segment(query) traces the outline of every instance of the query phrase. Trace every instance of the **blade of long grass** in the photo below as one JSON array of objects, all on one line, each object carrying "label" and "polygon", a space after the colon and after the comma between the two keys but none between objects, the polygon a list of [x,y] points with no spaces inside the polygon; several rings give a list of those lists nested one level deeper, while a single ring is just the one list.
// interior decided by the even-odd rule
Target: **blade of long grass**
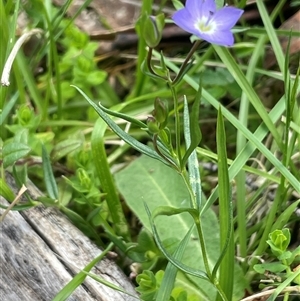
[{"label": "blade of long grass", "polygon": [[118,291],[129,296],[138,299],[136,300],[140,300],[141,299],[127,292],[123,289],[116,285],[115,285],[108,281],[90,272],[87,272],[83,270],[82,272],[91,278],[100,283],[116,291]]},{"label": "blade of long grass", "polygon": [[54,298],[52,301],[63,301],[67,299],[75,290],[78,286],[82,284],[87,276],[86,272],[87,273],[101,260],[105,257],[108,252],[112,249],[113,245],[112,243],[108,245],[108,246],[101,254],[94,259],[81,271],[58,293]]},{"label": "blade of long grass", "polygon": [[[220,273],[219,282],[222,289],[228,300],[232,300],[234,277],[234,260],[235,252],[234,254],[233,225],[233,215],[231,201],[231,192],[229,180],[227,160],[226,143],[226,136],[223,118],[221,108],[218,110],[217,131],[217,141],[218,163],[219,198],[219,211],[220,233],[220,249],[222,250],[221,255]],[[216,299],[218,301],[223,300],[219,294]]]},{"label": "blade of long grass", "polygon": [[272,45],[273,50],[276,57],[277,62],[282,73],[284,73],[284,57],[282,49],[275,30],[273,26],[271,21],[270,16],[262,0],[257,0],[256,3],[257,6],[262,20],[270,41]]},{"label": "blade of long grass", "polygon": [[[286,279],[278,286],[274,292],[266,301],[274,301],[276,300],[278,295],[287,287],[288,287],[293,280],[300,275],[300,269],[297,269],[294,273],[290,273],[292,274]],[[298,289],[292,289],[291,292],[299,290],[298,291],[300,294],[300,289],[298,285]]]},{"label": "blade of long grass", "polygon": [[[170,262],[169,262],[166,267],[162,282],[160,287],[156,296],[156,300],[170,300],[170,298],[175,281],[178,269]],[[182,258],[184,254],[184,252],[189,241],[194,226],[192,226],[180,243],[173,255],[175,260],[181,261]]]},{"label": "blade of long grass", "polygon": [[39,91],[37,87],[31,70],[29,70],[29,67],[26,61],[26,59],[23,53],[19,52],[16,58],[16,61],[18,65],[19,70],[21,70],[23,79],[25,80],[26,87],[27,87],[30,93],[30,96],[32,100],[37,108],[38,112],[42,114],[44,105],[43,107],[44,100]]},{"label": "blade of long grass", "polygon": [[[246,186],[245,184],[246,180],[246,176],[245,171],[241,170],[236,178],[237,192],[237,215],[238,225],[237,232],[238,230],[239,248],[240,256],[244,259],[247,255],[247,246],[246,223],[246,215],[245,204]],[[255,72],[254,70],[259,58],[265,42],[266,38],[262,36],[257,43],[257,47],[255,48],[252,56],[249,62],[249,68],[247,69],[246,78],[250,85],[253,81]],[[239,119],[242,124],[247,128],[250,101],[243,89],[240,103],[239,114]],[[246,143],[246,140],[243,134],[239,131],[237,132],[236,149],[236,153],[239,154],[242,150]]]},{"label": "blade of long grass", "polygon": [[[11,98],[9,101],[0,113],[0,127],[4,122],[5,120],[11,112],[18,99],[19,94],[17,91]],[[2,135],[2,132],[1,133]]]},{"label": "blade of long grass", "polygon": [[[43,7],[45,20],[45,26],[47,29],[50,44],[47,58],[48,62],[48,77],[47,75],[48,83],[47,88],[50,91],[45,93],[47,94],[45,95],[52,94],[51,91],[56,91],[54,96],[56,100],[57,106],[58,118],[62,120],[62,93],[61,89],[60,70],[59,59],[54,36],[52,16],[52,7],[51,2],[47,1]],[[54,72],[56,77],[54,83],[55,89],[53,89],[53,77]],[[46,114],[48,110],[44,108],[43,113]],[[43,120],[44,120],[46,116],[45,114]]]},{"label": "blade of long grass", "polygon": [[53,172],[52,170],[50,158],[44,145],[42,145],[42,165],[44,176],[44,180],[48,195],[49,195],[49,197],[55,200],[58,200],[58,189]]},{"label": "blade of long grass", "polygon": [[107,203],[113,223],[113,225],[116,231],[117,235],[124,237],[126,241],[130,241],[130,235],[129,230],[120,199],[119,199],[118,195],[111,172],[107,160],[106,152],[104,142],[104,134],[107,128],[106,124],[103,120],[99,118],[95,124],[91,139],[91,143],[92,151],[93,161],[96,167],[97,174],[100,181],[103,192],[106,193],[106,199]]},{"label": "blade of long grass", "polygon": [[[234,126],[240,131],[241,131],[246,138],[252,143],[253,143],[258,150],[274,165],[280,173],[284,175],[297,192],[300,192],[299,182],[290,172],[273,154],[263,143],[261,143],[262,138],[258,138],[257,133],[251,133],[246,127],[242,125],[236,117],[227,109],[221,105],[223,114],[226,119]],[[209,93],[203,87],[202,91],[202,95],[214,108],[218,109],[220,103]],[[198,83],[188,75],[185,75],[184,80],[192,87],[197,91],[199,87]],[[276,106],[276,114],[280,110],[280,114],[274,121],[271,117],[271,121],[276,122],[285,109],[284,102],[280,102],[283,98],[278,102],[278,106]],[[168,60],[165,60],[167,66],[173,71],[178,72],[180,69]],[[265,125],[260,126],[260,131],[265,135],[267,134],[264,129]],[[205,208],[202,209],[202,213],[207,209],[208,203],[205,203]],[[154,55],[158,57],[158,53],[154,51]],[[246,161],[245,160],[240,169],[242,168]],[[274,108],[272,111],[274,112]]]},{"label": "blade of long grass", "polygon": [[244,93],[245,93],[258,114],[266,125],[273,136],[276,142],[280,149],[282,148],[282,141],[280,136],[277,130],[275,125],[270,118],[265,108],[260,99],[241,70],[238,65],[233,58],[227,48],[222,47],[218,46],[214,46],[215,50],[224,63],[227,67],[231,74],[239,85]]}]

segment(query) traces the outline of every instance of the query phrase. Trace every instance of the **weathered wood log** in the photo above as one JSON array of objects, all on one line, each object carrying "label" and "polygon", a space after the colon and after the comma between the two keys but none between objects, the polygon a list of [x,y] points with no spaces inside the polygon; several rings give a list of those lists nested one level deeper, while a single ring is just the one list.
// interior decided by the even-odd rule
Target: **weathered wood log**
[{"label": "weathered wood log", "polygon": [[[10,211],[0,225],[0,269],[1,280],[0,285],[0,299],[4,301],[48,301],[53,299],[56,295],[76,274],[101,253],[100,249],[79,230],[58,210],[54,208],[47,208],[42,205],[22,212]],[[113,261],[104,258],[93,268],[91,272],[121,288],[137,298],[128,295],[114,290],[88,277],[74,292],[67,300],[74,301],[89,301],[93,300],[106,301],[134,301],[138,300],[138,296],[129,280]],[[27,183],[28,192],[34,199],[41,194],[32,183]],[[7,174],[7,184],[16,192],[16,186],[12,177]],[[8,205],[8,203],[4,198],[0,197],[1,204]],[[1,214],[5,211],[0,209]]]}]

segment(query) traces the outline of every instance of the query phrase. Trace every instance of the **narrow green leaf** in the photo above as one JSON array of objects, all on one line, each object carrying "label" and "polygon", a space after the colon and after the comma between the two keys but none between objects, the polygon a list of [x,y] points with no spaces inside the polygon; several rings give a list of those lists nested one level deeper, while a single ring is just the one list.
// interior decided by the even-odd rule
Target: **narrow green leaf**
[{"label": "narrow green leaf", "polygon": [[[18,205],[12,206],[14,207],[9,210],[13,211],[24,211],[32,208],[36,206],[37,205],[41,205],[37,202],[33,203],[33,202],[24,204],[20,205]],[[0,208],[4,209],[5,210],[9,208],[8,206],[4,206],[0,204]]]},{"label": "narrow green leaf", "polygon": [[[220,233],[220,249],[222,250],[220,258],[214,269],[214,273],[216,274],[218,266],[221,260],[220,269],[220,275],[219,282],[222,289],[227,297],[228,300],[232,300],[234,279],[234,255],[233,225],[233,218],[231,194],[228,171],[226,145],[226,136],[222,112],[221,108],[219,107],[217,123],[217,142],[218,164],[219,195],[219,211]],[[218,294],[216,301],[223,300],[221,296]]]},{"label": "narrow green leaf", "polygon": [[130,235],[127,223],[119,197],[111,174],[109,164],[108,165],[104,141],[104,134],[107,126],[103,120],[99,118],[95,124],[91,139],[91,142],[93,159],[103,192],[107,193],[106,194],[106,199],[107,203],[113,223],[117,235],[121,235],[123,237],[128,241],[130,241]]},{"label": "narrow green leaf", "polygon": [[295,201],[282,212],[278,217],[272,227],[272,230],[270,231],[274,231],[276,229],[282,229],[289,221],[292,214],[293,214],[300,203],[300,200],[296,200],[298,201]]},{"label": "narrow green leaf", "polygon": [[94,227],[87,221],[81,216],[77,213],[66,207],[60,206],[60,209],[79,229],[89,237],[93,239],[97,244],[103,247],[104,247],[104,244],[101,239],[99,235],[99,232],[97,232],[95,227]]},{"label": "narrow green leaf", "polygon": [[31,151],[31,148],[26,145],[27,144],[16,142],[11,142],[3,146],[2,154],[3,156],[3,164],[4,168],[6,168],[25,156]]},{"label": "narrow green leaf", "polygon": [[4,198],[9,202],[12,202],[14,200],[15,196],[13,192],[9,186],[6,182],[4,178],[0,178],[0,195]]},{"label": "narrow green leaf", "polygon": [[[234,161],[234,165],[229,169],[230,180],[232,180],[240,170],[241,170],[256,148],[260,151],[289,182],[297,192],[300,192],[299,182],[295,177],[274,155],[261,141],[269,132],[265,125],[266,124],[261,124],[253,134],[243,125],[239,121],[229,110],[222,106],[223,115],[231,124],[243,133],[243,134],[249,141],[238,156]],[[283,96],[274,107],[269,114],[272,122],[276,123],[283,113],[285,109],[285,99]],[[217,109],[219,108],[220,104],[210,93],[203,88],[202,91],[202,95],[211,105]],[[212,204],[216,199],[218,195],[218,188],[216,188],[213,193],[205,204],[202,209],[201,214],[205,212]],[[184,80],[193,88],[197,91],[199,87],[198,83],[188,75],[185,75]],[[165,61],[167,66],[176,73],[180,70],[175,64],[166,59]],[[152,51],[155,57],[159,58],[159,54],[155,51]]]},{"label": "narrow green leaf", "polygon": [[[167,251],[163,245],[163,244],[160,238],[149,209],[146,203],[145,204],[145,208],[150,221],[152,231],[157,244],[160,250],[169,261],[170,262],[176,267],[182,271],[190,275],[195,276],[202,279],[210,281],[207,275],[204,271],[203,271],[195,269],[184,264],[180,261],[175,258],[170,254]],[[190,231],[194,228],[192,227],[191,227],[189,231]]]},{"label": "narrow green leaf", "polygon": [[275,30],[272,24],[272,22],[270,18],[270,15],[265,6],[265,5],[262,0],[257,0],[256,3],[258,9],[262,20],[264,24],[264,27],[268,35],[270,41],[272,45],[272,49],[273,49],[280,69],[283,75],[284,73],[284,55],[279,41]]},{"label": "narrow green leaf", "polygon": [[[158,292],[156,296],[156,300],[169,300],[173,289],[178,269],[170,262],[169,262],[166,267],[162,282]],[[192,226],[180,243],[173,255],[175,260],[181,261],[187,245],[189,241],[193,228],[193,226]]]},{"label": "narrow green leaf", "polygon": [[199,144],[201,140],[202,136],[200,129],[199,122],[199,110],[200,106],[201,96],[202,87],[200,85],[196,95],[195,101],[192,107],[191,117],[189,117],[189,113],[188,108],[186,97],[184,97],[184,132],[186,144],[187,149],[182,161],[182,165],[184,166],[191,154],[196,148]]},{"label": "narrow green leaf", "polygon": [[82,272],[96,281],[116,291],[118,291],[132,297],[138,299],[136,300],[140,300],[141,299],[127,292],[123,289],[116,285],[90,272],[85,271],[83,270]]},{"label": "narrow green leaf", "polygon": [[[274,301],[278,298],[277,297],[282,291],[284,289],[288,286],[289,286],[291,282],[295,279],[300,276],[300,269],[298,269],[293,273],[290,274],[288,278],[283,281],[276,289],[274,292],[266,301]],[[299,286],[295,286],[295,290],[293,291],[300,293],[300,291]]]},{"label": "narrow green leaf", "polygon": [[238,65],[226,47],[214,46],[215,50],[230,72],[243,91],[247,96],[253,106],[256,110],[256,111],[262,119],[274,137],[275,140],[279,147],[282,148],[282,141],[280,136],[277,130],[275,125],[270,118],[266,109],[255,91],[248,81],[246,77],[239,67]]},{"label": "narrow green leaf", "polygon": [[189,120],[189,115],[187,102],[185,97],[184,106],[184,134],[186,146],[188,148],[182,160],[184,165],[188,162],[189,180],[196,200],[196,204],[193,204],[194,207],[200,209],[202,202],[202,194],[201,179],[199,169],[199,165],[197,155],[195,150],[201,140],[201,133],[198,120],[199,118],[199,111],[201,95],[201,89],[200,86],[193,107],[191,116],[191,120]]},{"label": "narrow green leaf", "polygon": [[53,172],[51,164],[50,158],[44,145],[42,145],[42,165],[44,177],[44,181],[49,197],[55,200],[58,200],[58,189]]},{"label": "narrow green leaf", "polygon": [[7,104],[5,106],[2,111],[0,109],[0,126],[2,125],[7,117],[10,113],[14,106],[17,100],[18,100],[19,94],[17,91],[11,98]]},{"label": "narrow green leaf", "polygon": [[63,301],[67,299],[75,290],[78,286],[82,284],[87,276],[87,273],[101,260],[105,257],[108,252],[112,249],[113,245],[112,243],[108,245],[108,246],[101,254],[94,259],[81,271],[76,275],[73,278],[53,299],[52,301]]},{"label": "narrow green leaf", "polygon": [[109,116],[98,107],[82,90],[75,86],[72,87],[76,88],[82,95],[96,111],[99,115],[112,130],[124,141],[138,151],[154,159],[156,159],[164,163],[164,165],[168,163],[158,155],[154,150],[138,141],[130,136],[129,134],[124,131],[115,123],[114,123],[112,119],[108,117]]},{"label": "narrow green leaf", "polygon": [[141,128],[144,129],[148,128],[147,127],[147,125],[141,121],[137,119],[132,117],[129,115],[121,113],[117,111],[110,110],[101,105],[101,103],[99,103],[98,106],[106,113],[110,115],[127,121],[131,123],[132,124],[136,125]]}]

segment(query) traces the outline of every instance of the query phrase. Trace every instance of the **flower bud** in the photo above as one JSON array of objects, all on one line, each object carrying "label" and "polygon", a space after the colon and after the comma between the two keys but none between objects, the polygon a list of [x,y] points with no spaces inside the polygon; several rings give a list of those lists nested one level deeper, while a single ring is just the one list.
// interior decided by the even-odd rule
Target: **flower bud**
[{"label": "flower bud", "polygon": [[160,128],[163,128],[167,125],[163,123],[165,123],[167,118],[168,118],[168,110],[165,102],[162,101],[157,97],[154,102],[154,110],[153,115],[160,124],[164,126],[161,127],[160,125]]},{"label": "flower bud", "polygon": [[150,116],[147,119],[147,125],[149,130],[152,134],[156,134],[160,132],[159,124],[154,117]]},{"label": "flower bud", "polygon": [[162,37],[162,31],[164,27],[165,23],[165,18],[163,13],[156,16],[146,16],[144,20],[143,29],[143,36],[147,44],[150,48],[155,48],[159,43]]}]

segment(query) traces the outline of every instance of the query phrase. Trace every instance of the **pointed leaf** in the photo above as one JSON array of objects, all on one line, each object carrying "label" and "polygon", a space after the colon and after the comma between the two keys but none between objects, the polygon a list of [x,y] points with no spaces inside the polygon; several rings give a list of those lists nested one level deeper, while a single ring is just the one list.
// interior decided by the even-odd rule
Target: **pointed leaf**
[{"label": "pointed leaf", "polygon": [[164,164],[168,164],[165,160],[158,155],[154,150],[147,146],[141,143],[132,137],[127,133],[120,128],[107,114],[88,97],[82,90],[75,86],[72,87],[76,88],[89,103],[110,128],[124,141],[135,149],[144,154],[154,159],[156,159],[164,163]]},{"label": "pointed leaf", "polygon": [[48,195],[49,195],[49,197],[55,200],[58,200],[58,189],[53,172],[51,164],[50,158],[44,145],[42,145],[42,165],[44,176],[44,180]]}]

